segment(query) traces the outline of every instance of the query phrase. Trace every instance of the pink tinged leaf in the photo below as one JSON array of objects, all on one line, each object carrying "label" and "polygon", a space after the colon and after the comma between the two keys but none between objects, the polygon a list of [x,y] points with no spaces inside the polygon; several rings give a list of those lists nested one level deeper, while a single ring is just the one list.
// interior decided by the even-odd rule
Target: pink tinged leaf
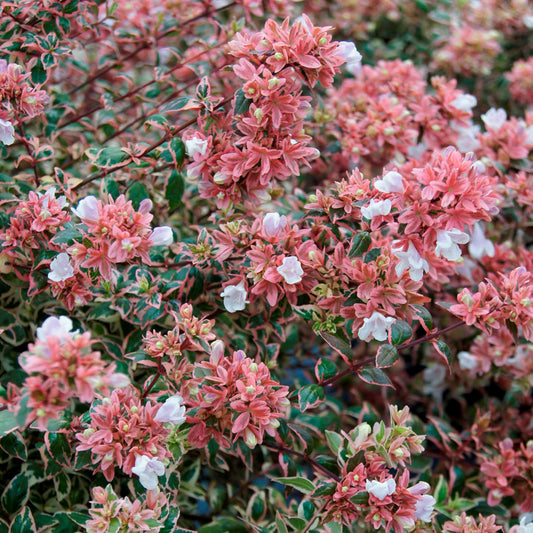
[{"label": "pink tinged leaf", "polygon": [[242,431],[248,426],[250,418],[250,416],[249,412],[244,412],[238,416],[233,425],[232,430],[233,433],[238,433]]}]

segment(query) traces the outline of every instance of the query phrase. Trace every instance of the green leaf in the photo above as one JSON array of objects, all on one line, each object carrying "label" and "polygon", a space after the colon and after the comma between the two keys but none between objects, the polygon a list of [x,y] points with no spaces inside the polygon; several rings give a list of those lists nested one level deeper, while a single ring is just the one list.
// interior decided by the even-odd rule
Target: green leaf
[{"label": "green leaf", "polygon": [[185,107],[193,98],[189,96],[184,96],[172,101],[165,105],[161,108],[161,112],[177,111]]},{"label": "green leaf", "polygon": [[249,531],[245,524],[237,519],[226,517],[221,517],[206,525],[201,527],[198,531],[198,533],[248,533]]},{"label": "green leaf", "polygon": [[296,476],[294,477],[288,477],[274,478],[274,481],[287,485],[296,489],[305,494],[309,494],[315,490],[315,485],[309,480],[305,478]]},{"label": "green leaf", "polygon": [[301,411],[303,412],[310,408],[316,407],[325,397],[323,388],[321,386],[314,384],[310,385],[307,385],[301,388],[298,393],[299,405]]},{"label": "green leaf", "polygon": [[288,533],[288,530],[283,518],[279,512],[280,511],[276,511],[276,517],[275,519],[277,532],[280,533]]},{"label": "green leaf", "polygon": [[177,137],[173,137],[169,142],[169,151],[172,155],[172,161],[175,162],[176,166],[179,167],[182,165],[185,157],[185,145],[181,138]]},{"label": "green leaf", "polygon": [[143,183],[139,181],[135,181],[128,189],[128,197],[132,202],[133,207],[137,210],[142,200],[149,198],[149,193],[147,187]]},{"label": "green leaf", "polygon": [[9,312],[4,309],[0,309],[0,329],[7,329],[16,324],[16,318],[14,314]]},{"label": "green leaf", "polygon": [[32,69],[31,74],[31,79],[34,84],[44,84],[47,80],[47,73],[45,68],[40,60],[38,60]]},{"label": "green leaf", "polygon": [[431,330],[433,327],[433,321],[431,313],[422,305],[412,305],[416,309],[416,313],[418,317],[421,324],[423,323],[427,329],[427,330]]},{"label": "green leaf", "polygon": [[329,482],[321,481],[313,493],[313,497],[328,496],[333,495],[336,489],[337,483],[333,482]]},{"label": "green leaf", "polygon": [[96,165],[100,167],[108,168],[116,165],[126,160],[129,156],[123,151],[121,147],[115,146],[110,146],[100,150],[97,154],[95,161]]},{"label": "green leaf", "polygon": [[372,240],[370,234],[367,232],[362,232],[356,235],[355,235],[352,241],[352,245],[348,255],[350,258],[361,257],[369,248],[371,244]]},{"label": "green leaf", "polygon": [[112,198],[116,200],[120,193],[117,182],[111,177],[106,177],[103,182],[103,193],[105,194],[109,194],[113,197]]},{"label": "green leaf", "polygon": [[447,501],[449,492],[448,484],[445,478],[441,475],[438,482],[434,492],[434,496],[437,505],[440,505]]},{"label": "green leaf", "polygon": [[[27,450],[25,442],[22,437],[21,433],[17,431],[8,434],[1,438],[0,443],[0,447],[9,455],[23,460],[27,460]],[[12,417],[14,422],[14,416]]]},{"label": "green leaf", "polygon": [[19,427],[17,420],[14,414],[6,409],[0,412],[0,437],[5,436]]},{"label": "green leaf", "polygon": [[337,371],[337,366],[334,362],[329,359],[320,358],[317,363],[315,367],[315,374],[318,380],[321,382],[336,375]]},{"label": "green leaf", "polygon": [[380,368],[384,368],[392,366],[398,359],[399,356],[398,349],[394,346],[387,344],[380,346],[377,352],[376,357],[376,367]]},{"label": "green leaf", "polygon": [[365,254],[364,261],[365,264],[375,261],[379,256],[381,253],[381,248],[373,248]]},{"label": "green leaf", "polygon": [[241,88],[236,91],[235,98],[234,114],[236,115],[245,113],[249,110],[252,100],[247,98],[246,97],[242,88]]},{"label": "green leaf", "polygon": [[82,526],[82,528],[85,524],[91,517],[88,515],[77,512],[68,512],[66,513],[69,519],[77,525]]},{"label": "green leaf", "polygon": [[347,358],[351,360],[353,357],[353,350],[351,346],[350,341],[342,331],[338,329],[336,333],[332,334],[325,332],[320,332],[320,336],[328,343],[328,345]]},{"label": "green leaf", "polygon": [[393,387],[392,384],[386,374],[380,369],[373,366],[367,366],[358,371],[359,377],[367,383],[372,384],[384,386],[388,386]]},{"label": "green leaf", "polygon": [[398,346],[409,340],[412,337],[413,333],[412,329],[408,323],[402,320],[396,320],[391,327],[391,340],[393,345]]},{"label": "green leaf", "polygon": [[169,178],[167,184],[165,191],[165,197],[168,201],[170,210],[173,210],[181,204],[182,197],[185,190],[185,182],[184,178],[182,174],[173,169]]},{"label": "green leaf", "polygon": [[450,349],[447,344],[443,341],[439,339],[439,340],[433,342],[433,344],[436,350],[442,357],[446,363],[449,369],[452,362],[452,355]]},{"label": "green leaf", "polygon": [[326,439],[330,448],[336,456],[340,448],[344,439],[341,435],[335,432],[329,430],[325,430]]},{"label": "green leaf", "polygon": [[69,440],[65,433],[57,432],[47,432],[45,435],[45,442],[50,456],[59,464],[68,467],[70,466],[72,451]]},{"label": "green leaf", "polygon": [[28,507],[24,507],[21,511],[15,518],[11,524],[9,531],[9,533],[36,533],[37,529],[35,523],[34,518],[31,511]]},{"label": "green leaf", "polygon": [[11,480],[4,491],[2,498],[2,504],[4,508],[9,514],[13,514],[23,507],[27,502],[29,495],[29,483],[28,478],[24,473],[20,473]]}]

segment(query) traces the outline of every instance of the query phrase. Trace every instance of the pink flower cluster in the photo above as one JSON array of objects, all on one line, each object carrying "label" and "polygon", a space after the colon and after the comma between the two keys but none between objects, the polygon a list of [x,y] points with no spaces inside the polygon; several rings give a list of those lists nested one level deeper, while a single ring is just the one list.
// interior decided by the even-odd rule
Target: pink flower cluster
[{"label": "pink flower cluster", "polygon": [[500,35],[498,31],[475,27],[465,23],[457,26],[452,27],[450,35],[446,37],[445,44],[435,51],[433,63],[433,68],[442,68],[450,72],[457,72],[466,76],[475,75],[486,75],[490,74],[496,58],[501,49],[499,42]]},{"label": "pink flower cluster", "polygon": [[[320,155],[317,150],[309,146],[311,138],[303,132],[303,121],[310,106],[310,98],[302,95],[302,80],[312,88],[318,81],[327,88],[332,85],[333,77],[339,66],[346,62],[343,52],[327,32],[330,28],[315,27],[305,15],[291,24],[288,18],[280,25],[273,20],[268,20],[263,31],[254,33],[239,33],[229,45],[230,53],[239,59],[233,71],[245,83],[235,96],[233,117],[220,113],[215,127],[199,122],[209,134],[190,131],[185,136],[190,158],[189,175],[200,179],[200,190],[203,197],[217,198],[218,207],[227,207],[229,203],[249,198],[255,200],[273,185],[274,180],[284,180],[299,173],[300,165],[310,166],[310,161]],[[230,130],[230,119],[235,121],[236,132]]]},{"label": "pink flower cluster", "polygon": [[32,87],[28,81],[30,74],[23,71],[22,67],[14,63],[7,63],[5,59],[0,59],[0,141],[7,145],[13,144],[15,140],[14,135],[14,124],[22,124],[25,118],[30,118],[40,114],[43,110],[44,106],[48,101],[48,97],[45,91]]},{"label": "pink flower cluster", "polygon": [[122,195],[115,200],[109,195],[107,203],[92,196],[85,197],[73,211],[81,220],[85,226],[82,230],[84,238],[82,242],[77,242],[68,250],[74,262],[75,267],[93,268],[99,271],[104,278],[111,279],[114,266],[120,263],[131,262],[134,258],[139,258],[146,264],[150,264],[149,250],[154,245],[168,245],[172,243],[173,239],[171,228],[167,226],[151,228],[150,223],[153,217],[150,213],[152,202],[148,199],[141,201],[139,209],[135,210],[131,202]]},{"label": "pink flower cluster", "polygon": [[229,446],[228,436],[232,433],[234,442],[240,438],[251,448],[262,443],[265,432],[275,437],[279,422],[290,403],[287,397],[289,390],[287,386],[282,386],[272,378],[268,367],[262,362],[256,363],[241,350],[234,352],[232,357],[224,355],[224,344],[217,340],[212,346],[210,361],[195,364],[194,379],[184,384],[182,391],[186,404],[192,408],[186,422],[192,425],[189,434],[189,441],[199,447],[204,447],[212,437],[221,445],[225,447]]},{"label": "pink flower cluster", "polygon": [[375,67],[364,65],[356,79],[345,79],[338,89],[331,90],[324,116],[318,114],[316,119],[319,124],[323,122],[326,130],[337,138],[341,147],[340,155],[331,154],[340,167],[349,170],[356,163],[365,174],[367,170],[373,173],[395,159],[399,162],[420,157],[429,149],[441,149],[459,142],[461,130],[469,128],[476,99],[458,89],[456,80],[447,80],[442,77],[431,77],[431,87],[425,82],[423,73],[407,61],[379,61]]},{"label": "pink flower cluster", "polygon": [[81,334],[72,331],[72,322],[66,317],[50,317],[44,321],[41,327],[37,329],[37,341],[29,345],[28,350],[20,355],[19,362],[23,370],[29,374],[22,386],[21,396],[28,396],[27,406],[31,409],[27,417],[28,422],[36,418],[39,429],[45,431],[48,421],[58,418],[62,411],[71,406],[73,400],[77,398],[82,402],[92,402],[98,393],[108,394],[110,387],[124,385],[130,382],[126,375],[115,373],[115,363],[108,364],[101,360],[100,352],[91,350],[92,341],[88,332]]},{"label": "pink flower cluster", "polygon": [[450,307],[450,312],[461,318],[469,325],[473,325],[487,333],[503,328],[513,328],[519,334],[529,341],[533,341],[533,274],[527,271],[525,267],[518,267],[508,274],[500,274],[499,279],[480,283],[477,291],[473,293],[470,289],[463,289],[457,296],[458,303]]},{"label": "pink flower cluster", "polygon": [[505,75],[506,78],[509,82],[509,91],[512,97],[518,102],[529,107],[533,105],[533,57],[531,57],[526,60],[518,60],[513,66],[512,70]]},{"label": "pink flower cluster", "polygon": [[126,388],[114,390],[110,395],[91,407],[91,421],[83,431],[76,434],[76,438],[80,441],[76,449],[80,451],[91,450],[93,464],[97,464],[97,470],[101,470],[107,480],[112,481],[115,475],[115,466],[121,468],[124,473],[131,475],[136,463],[137,456],[147,456],[160,461],[171,456],[166,445],[166,440],[170,431],[164,427],[164,423],[156,420],[156,416],[162,404],[142,403],[137,390],[130,386]]},{"label": "pink flower cluster", "polygon": [[[328,438],[332,451],[337,454],[339,463],[342,469],[342,478],[335,483],[330,492],[326,497],[324,521],[334,520],[347,525],[362,520],[372,525],[374,529],[392,530],[396,533],[401,533],[414,527],[417,521],[431,522],[435,498],[427,494],[430,488],[426,482],[419,482],[408,488],[410,472],[405,468],[413,453],[419,454],[423,451],[422,442],[425,437],[417,435],[406,423],[409,416],[408,408],[399,410],[394,406],[390,406],[391,426],[387,427],[381,422],[372,428],[366,423],[361,424],[348,433],[336,434],[329,432]],[[357,454],[362,456],[356,467],[350,459]],[[390,468],[394,468],[397,473],[391,473]]]},{"label": "pink flower cluster", "polygon": [[498,505],[505,496],[515,496],[515,501],[520,502],[520,513],[533,512],[533,484],[532,480],[533,468],[533,441],[522,442],[517,450],[511,438],[504,438],[498,445],[496,449],[492,450],[492,456],[485,454],[479,454],[479,459],[481,463],[480,469],[482,473],[485,486],[489,489],[487,501],[492,507]]},{"label": "pink flower cluster", "polygon": [[110,485],[106,487],[96,487],[92,489],[93,498],[89,512],[91,519],[85,523],[84,527],[88,533],[101,533],[113,529],[117,531],[126,531],[134,533],[150,532],[157,533],[163,527],[163,523],[154,524],[161,516],[169,504],[166,494],[156,490],[148,491],[143,499],[136,499],[132,502],[128,497],[119,498]]}]

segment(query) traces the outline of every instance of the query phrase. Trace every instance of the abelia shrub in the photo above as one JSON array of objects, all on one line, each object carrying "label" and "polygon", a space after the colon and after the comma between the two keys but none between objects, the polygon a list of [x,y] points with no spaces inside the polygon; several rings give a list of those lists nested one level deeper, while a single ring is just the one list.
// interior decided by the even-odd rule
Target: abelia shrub
[{"label": "abelia shrub", "polygon": [[0,532],[245,532],[528,532],[532,529],[533,347],[533,114],[530,108],[533,7],[523,0],[462,2],[382,0],[370,2],[195,1],[5,0],[0,7],[0,449],[4,485],[0,497]]}]

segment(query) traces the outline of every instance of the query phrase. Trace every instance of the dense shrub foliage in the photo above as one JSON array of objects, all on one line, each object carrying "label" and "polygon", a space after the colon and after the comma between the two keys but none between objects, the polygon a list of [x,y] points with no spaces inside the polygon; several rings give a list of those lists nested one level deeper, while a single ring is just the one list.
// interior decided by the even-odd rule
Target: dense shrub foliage
[{"label": "dense shrub foliage", "polygon": [[533,532],[533,5],[526,0],[262,0],[4,0],[0,7],[0,450],[3,483],[0,499],[0,533],[240,532]]}]

